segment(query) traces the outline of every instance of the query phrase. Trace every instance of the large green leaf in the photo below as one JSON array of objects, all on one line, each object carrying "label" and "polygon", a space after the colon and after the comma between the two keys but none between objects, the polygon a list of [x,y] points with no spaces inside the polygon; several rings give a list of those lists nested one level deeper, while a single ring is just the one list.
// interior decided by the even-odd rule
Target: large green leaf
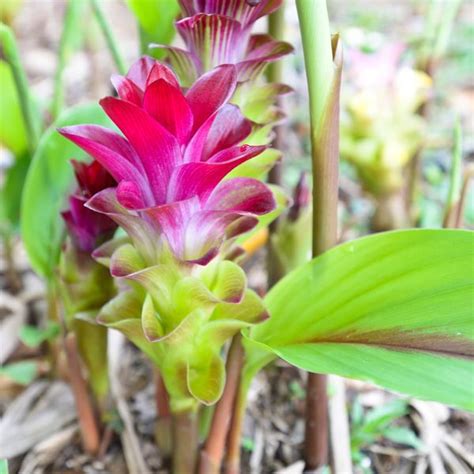
[{"label": "large green leaf", "polygon": [[[126,0],[126,3],[135,16],[139,24],[143,52],[146,52],[146,48],[149,43],[170,44],[175,34],[174,22],[176,19],[180,10],[179,6],[176,0]],[[155,49],[152,54],[159,58],[165,54]]]},{"label": "large green leaf", "polygon": [[272,317],[251,331],[248,342],[259,343],[249,358],[257,360],[263,348],[269,350],[291,363],[306,370],[321,373],[334,373],[342,376],[370,381],[396,391],[469,409],[474,409],[474,285],[474,234],[468,231],[456,230],[407,230],[380,234],[348,242],[333,249],[289,274],[269,292],[265,301]]},{"label": "large green leaf", "polygon": [[71,189],[73,175],[72,168],[69,162],[70,158],[83,159],[86,155],[71,142],[67,140],[57,133],[56,128],[68,125],[90,123],[107,125],[111,123],[97,104],[86,104],[71,109],[62,114],[57,121],[43,135],[34,156],[27,175],[23,192],[21,210],[21,230],[24,243],[34,270],[47,278],[51,278],[58,261],[64,230],[64,226],[59,212],[64,209],[67,195]]}]

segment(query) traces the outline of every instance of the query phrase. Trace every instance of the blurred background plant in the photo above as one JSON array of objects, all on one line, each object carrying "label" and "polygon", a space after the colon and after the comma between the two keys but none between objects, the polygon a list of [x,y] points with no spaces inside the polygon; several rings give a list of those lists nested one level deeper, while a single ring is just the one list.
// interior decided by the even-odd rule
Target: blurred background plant
[{"label": "blurred background plant", "polygon": [[372,230],[379,231],[406,227],[410,224],[403,196],[407,166],[420,150],[423,145],[427,125],[425,120],[418,113],[419,109],[428,99],[431,87],[431,78],[423,72],[400,64],[404,46],[396,43],[376,45],[383,40],[381,36],[372,34],[368,35],[362,31],[351,30],[347,36],[349,46],[346,56],[346,86],[343,90],[341,129],[341,157],[354,165],[359,179],[363,187],[376,201],[376,209],[372,221]]},{"label": "blurred background plant", "polygon": [[357,396],[352,403],[351,416],[351,453],[353,462],[365,473],[372,473],[371,462],[370,458],[364,453],[364,449],[376,442],[378,442],[385,438],[397,444],[406,446],[420,450],[424,447],[421,441],[410,427],[396,425],[395,422],[408,414],[409,408],[408,403],[402,399],[395,399],[375,407],[366,411]]}]

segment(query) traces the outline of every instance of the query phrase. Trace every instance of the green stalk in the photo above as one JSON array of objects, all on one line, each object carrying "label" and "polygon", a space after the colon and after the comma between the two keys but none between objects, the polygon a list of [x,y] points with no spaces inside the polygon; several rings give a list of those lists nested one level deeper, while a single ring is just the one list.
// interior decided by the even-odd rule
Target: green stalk
[{"label": "green stalk", "polygon": [[124,60],[117,47],[117,42],[111,29],[99,4],[98,0],[90,0],[91,5],[95,15],[97,21],[99,25],[105,38],[106,42],[115,64],[118,71],[122,75],[126,74],[127,70]]},{"label": "green stalk", "polygon": [[434,42],[432,54],[432,58],[436,61],[442,58],[446,53],[455,19],[461,4],[461,0],[450,0],[445,2],[444,2],[437,33],[434,39]]},{"label": "green stalk", "polygon": [[[284,39],[285,25],[285,4],[283,3],[280,8],[279,8],[269,16],[268,23],[268,33],[276,40],[281,41]],[[279,61],[275,61],[269,64],[266,70],[266,76],[269,83],[278,83],[282,81],[283,75],[283,63],[280,59]]]},{"label": "green stalk", "polygon": [[[302,40],[308,86],[311,124],[312,169],[313,177],[313,233],[312,252],[314,258],[337,244],[337,232],[339,133],[339,98],[341,63],[341,53],[337,37],[332,44],[326,0],[296,0]],[[314,470],[328,464],[328,416],[327,377],[320,374],[308,374],[306,406],[306,426],[304,455],[306,470]]]},{"label": "green stalk", "polygon": [[2,52],[12,71],[18,93],[21,111],[26,127],[28,138],[28,148],[31,157],[36,148],[39,138],[39,131],[35,125],[34,114],[27,78],[21,63],[18,49],[13,32],[9,27],[0,22],[0,37]]},{"label": "green stalk", "polygon": [[64,71],[67,62],[75,49],[79,31],[78,27],[83,9],[84,3],[79,0],[69,0],[65,14],[64,25],[60,41],[58,56],[58,62],[54,82],[54,89],[51,109],[51,113],[54,119],[58,117],[63,107],[64,101],[64,83],[63,79]]},{"label": "green stalk", "polygon": [[438,27],[443,9],[443,3],[438,0],[431,0],[428,8],[427,19],[425,24],[423,38],[418,58],[419,66],[422,70],[426,70],[428,64],[432,55],[433,49],[436,39]]},{"label": "green stalk", "polygon": [[300,29],[303,45],[303,49],[309,93],[312,134],[317,134],[324,123],[323,119],[335,75],[331,38],[326,0],[315,1],[311,0],[296,0]]},{"label": "green stalk", "polygon": [[[278,225],[278,218],[269,225],[270,236],[267,247],[267,259],[268,287],[271,288],[275,283],[283,277],[283,270],[280,264],[272,242],[271,235],[277,231]],[[284,40],[285,20],[284,2],[281,7],[269,16],[268,32],[275,40]],[[282,61],[276,61],[268,65],[266,72],[267,81],[270,83],[278,83],[282,82],[283,76],[283,65]],[[282,163],[280,159],[269,172],[268,181],[273,184],[280,185],[282,180]],[[274,128],[275,138],[271,146],[277,149],[282,149],[282,127],[279,125]]]},{"label": "green stalk", "polygon": [[454,228],[462,228],[464,223],[464,216],[466,203],[469,196],[470,186],[474,177],[474,165],[470,164],[472,165],[467,166],[464,174],[463,183],[460,194],[460,199],[457,212],[456,219],[454,223]]},{"label": "green stalk", "polygon": [[463,178],[462,173],[462,131],[460,123],[458,121],[454,129],[454,145],[450,175],[449,189],[445,208],[443,226],[444,228],[455,227],[461,196],[461,191]]}]

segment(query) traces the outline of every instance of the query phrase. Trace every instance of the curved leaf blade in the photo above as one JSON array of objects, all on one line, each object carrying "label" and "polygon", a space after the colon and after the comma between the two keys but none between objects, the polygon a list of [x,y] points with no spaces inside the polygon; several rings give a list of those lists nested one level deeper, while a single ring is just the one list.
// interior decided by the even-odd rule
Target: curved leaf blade
[{"label": "curved leaf blade", "polygon": [[456,230],[424,230],[420,229],[379,234],[340,245],[291,273],[270,291],[265,301],[272,317],[252,330],[250,337],[292,364],[312,372],[329,373],[370,381],[393,390],[474,410],[474,385],[467,382],[474,378],[474,315],[473,311],[474,283],[472,264],[474,256],[474,236],[472,232]]},{"label": "curved leaf blade", "polygon": [[2,89],[2,93],[0,96],[0,110],[2,110],[2,114],[0,114],[0,144],[12,151],[16,155],[24,153],[28,147],[28,143],[26,130],[20,107],[18,95],[12,72],[9,65],[6,61],[0,60],[0,82]]}]

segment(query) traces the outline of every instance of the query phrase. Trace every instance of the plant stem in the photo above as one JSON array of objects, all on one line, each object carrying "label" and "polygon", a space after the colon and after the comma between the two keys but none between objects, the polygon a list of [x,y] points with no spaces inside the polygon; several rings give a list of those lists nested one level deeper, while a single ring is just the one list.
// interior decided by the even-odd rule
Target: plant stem
[{"label": "plant stem", "polygon": [[169,402],[169,397],[161,375],[157,369],[155,371],[155,376],[157,415],[158,415],[155,430],[155,438],[158,446],[163,457],[166,458],[170,457],[172,452],[171,433],[171,416]]},{"label": "plant stem", "polygon": [[454,132],[454,146],[451,165],[450,174],[449,189],[444,214],[443,227],[456,227],[458,211],[460,202],[462,182],[462,132],[460,123],[458,122],[455,127]]},{"label": "plant stem", "polygon": [[79,421],[83,446],[85,451],[93,456],[98,454],[100,447],[100,441],[99,430],[97,421],[89,394],[86,381],[82,375],[75,334],[69,333],[66,337],[64,342],[65,350],[69,368],[69,377],[72,390],[74,395]]},{"label": "plant stem", "polygon": [[[47,312],[48,320],[54,323],[62,324],[64,333],[65,331],[65,327],[64,323],[61,319],[57,283],[53,277],[48,283],[46,299],[47,299]],[[48,350],[48,359],[50,363],[51,371],[51,376],[57,376],[61,371],[62,367],[59,362],[63,359],[60,357],[61,349],[61,340],[54,339],[47,342]]]},{"label": "plant stem", "polygon": [[445,56],[448,47],[451,34],[456,18],[457,14],[463,0],[450,0],[445,2],[442,8],[442,13],[440,17],[440,22],[438,26],[436,36],[433,42],[432,57],[436,60],[438,60]]},{"label": "plant stem", "polygon": [[107,412],[107,402],[110,388],[109,383],[108,360],[107,356],[108,336],[107,328],[88,322],[77,319],[73,319],[70,326],[70,330],[74,332],[79,356],[87,372],[87,383],[95,402],[97,408],[101,417],[105,416]]},{"label": "plant stem", "polygon": [[[278,260],[270,238],[268,241],[267,252],[268,286],[270,288],[283,277],[281,265],[278,264]],[[268,32],[275,40],[280,40],[284,39],[285,21],[284,2],[281,7],[269,16]],[[266,72],[267,81],[270,83],[281,83],[283,76],[283,65],[282,61],[275,61],[268,66]],[[269,183],[281,185],[282,177],[282,162],[280,158],[270,171],[268,179]],[[279,125],[274,128],[275,137],[272,144],[273,148],[282,149],[282,126]],[[269,225],[270,235],[276,232],[278,227],[278,218]]]},{"label": "plant stem", "polygon": [[205,446],[201,453],[199,472],[201,474],[218,474],[220,471],[224,450],[225,443],[231,420],[232,410],[236,396],[236,392],[238,388],[243,360],[243,349],[240,335],[235,335],[232,341],[227,358],[226,367],[226,383],[223,394],[216,407],[213,417],[208,437],[206,441]]},{"label": "plant stem", "polygon": [[377,196],[376,208],[371,220],[371,231],[375,233],[410,227],[410,219],[408,214],[404,197],[399,191],[394,193]]},{"label": "plant stem", "polygon": [[232,417],[227,439],[227,450],[225,464],[225,470],[226,474],[240,474],[240,453],[241,441],[242,427],[245,414],[247,394],[247,387],[243,385],[243,380],[241,379],[234,405]]},{"label": "plant stem", "polygon": [[459,204],[457,207],[457,212],[456,219],[454,223],[454,228],[463,228],[463,223],[464,211],[469,192],[469,188],[471,184],[474,177],[474,166],[471,166],[467,168],[464,174],[464,177]]},{"label": "plant stem", "polygon": [[197,415],[194,410],[185,412],[173,413],[173,465],[172,470],[173,474],[193,474],[196,466],[198,436]]},{"label": "plant stem", "polygon": [[305,467],[305,471],[312,471],[317,469],[326,465],[328,461],[328,451],[329,447],[328,438],[328,408],[327,385],[327,376],[320,374],[308,373],[305,417],[306,415],[304,453]]},{"label": "plant stem", "polygon": [[[313,240],[312,251],[313,257],[320,255],[337,243],[338,172],[339,144],[339,96],[341,63],[342,59],[337,37],[334,45],[332,45],[326,1],[296,0],[301,33],[308,85],[311,123],[312,164],[313,182]],[[328,458],[328,418],[327,377],[320,374],[308,374],[306,405],[306,426],[304,456],[306,470],[311,471],[326,465]]]},{"label": "plant stem", "polygon": [[335,72],[329,23],[326,0],[315,1],[311,0],[296,0],[298,14],[302,39],[309,94],[312,134],[317,136],[322,124],[331,90]]},{"label": "plant stem", "polygon": [[39,137],[39,132],[35,126],[34,113],[28,83],[25,72],[21,64],[18,48],[11,28],[3,24],[0,24],[0,37],[3,55],[11,68],[18,94],[20,106],[28,137],[28,148],[31,157],[34,153]]},{"label": "plant stem", "polygon": [[5,277],[7,286],[11,293],[12,294],[17,294],[22,288],[22,281],[20,276],[17,270],[15,265],[14,244],[14,237],[9,233],[5,233],[2,238],[4,250],[4,256],[6,263],[6,270]]},{"label": "plant stem", "polygon": [[62,109],[64,101],[64,86],[63,75],[66,64],[76,45],[78,30],[77,26],[83,10],[83,2],[75,0],[69,0],[67,4],[67,9],[65,14],[64,25],[60,41],[58,56],[58,62],[54,82],[54,90],[51,108],[51,112],[53,119],[57,118]]},{"label": "plant stem", "polygon": [[96,19],[100,27],[105,38],[106,42],[115,64],[118,71],[122,75],[126,74],[127,69],[124,61],[122,55],[121,55],[117,46],[117,42],[111,29],[99,4],[98,0],[90,0]]}]

